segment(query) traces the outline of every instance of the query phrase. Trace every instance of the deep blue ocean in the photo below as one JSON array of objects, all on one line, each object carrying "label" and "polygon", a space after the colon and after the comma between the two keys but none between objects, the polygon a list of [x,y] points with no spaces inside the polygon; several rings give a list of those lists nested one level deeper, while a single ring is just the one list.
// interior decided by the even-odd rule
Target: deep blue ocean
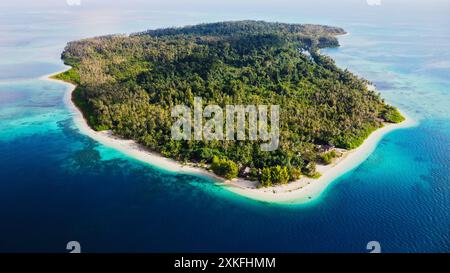
[{"label": "deep blue ocean", "polygon": [[[379,240],[383,252],[450,252],[450,19],[450,4],[445,1],[430,1],[426,5],[408,1],[394,1],[371,7],[364,1],[352,0],[326,4],[321,1],[250,1],[245,4],[232,0],[220,4],[203,1],[130,1],[125,4],[111,4],[107,1],[82,1],[80,6],[69,6],[64,1],[49,0],[45,1],[18,1],[0,6],[0,252],[66,252],[67,241],[79,241],[84,252],[203,252],[208,251],[275,252],[367,252],[366,243]],[[333,183],[317,202],[305,205],[279,205],[253,201],[226,191],[205,178],[168,172],[137,161],[92,140],[78,131],[63,100],[67,88],[61,84],[40,80],[42,76],[63,69],[59,56],[68,41],[110,33],[131,33],[147,29],[237,19],[257,19],[295,23],[323,23],[342,27],[351,34],[340,38],[341,48],[322,50],[334,58],[338,65],[374,82],[385,99],[419,122],[416,127],[395,131],[384,137],[373,154],[362,164]]]}]

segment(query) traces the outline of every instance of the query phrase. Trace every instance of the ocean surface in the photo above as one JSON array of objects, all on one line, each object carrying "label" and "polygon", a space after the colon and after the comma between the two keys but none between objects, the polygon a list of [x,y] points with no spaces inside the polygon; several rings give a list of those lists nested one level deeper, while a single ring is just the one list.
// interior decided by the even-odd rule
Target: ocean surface
[{"label": "ocean surface", "polygon": [[[49,5],[20,1],[10,5],[0,4],[0,252],[66,252],[67,241],[79,241],[84,252],[201,252],[209,251],[272,252],[368,252],[365,247],[369,241],[379,241],[383,252],[450,252],[450,19],[450,5],[444,1],[425,1],[428,5],[401,1],[372,6],[363,1],[344,1],[338,5],[306,2],[303,6],[297,1],[262,1],[243,4],[233,0],[222,4],[199,2],[196,6],[180,1],[159,1],[149,4],[134,0],[123,6],[101,2],[82,1],[80,6],[69,6],[63,1],[48,1]],[[63,100],[66,89],[62,84],[41,80],[42,76],[63,69],[59,56],[67,41],[104,34],[137,32],[146,29],[236,19],[257,19],[295,23],[321,23],[344,27],[350,34],[340,38],[341,48],[322,50],[335,59],[338,65],[372,81],[386,100],[417,121],[418,126],[393,132],[384,137],[373,154],[360,166],[336,180],[318,200],[306,205],[280,205],[253,201],[226,191],[205,178],[168,172],[137,161],[92,140],[78,131]]]}]

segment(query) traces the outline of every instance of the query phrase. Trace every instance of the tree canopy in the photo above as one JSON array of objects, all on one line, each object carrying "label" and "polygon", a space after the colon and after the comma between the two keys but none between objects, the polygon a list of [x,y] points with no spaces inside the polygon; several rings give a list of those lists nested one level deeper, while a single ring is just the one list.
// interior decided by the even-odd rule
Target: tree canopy
[{"label": "tree canopy", "polygon": [[[146,31],[130,35],[112,35],[69,42],[62,55],[63,60],[73,69],[56,76],[61,79],[75,83],[77,87],[73,94],[73,101],[82,111],[90,126],[97,130],[112,130],[116,135],[136,141],[155,151],[177,160],[210,163],[219,175],[232,178],[241,173],[243,169],[251,168],[250,179],[258,179],[265,185],[289,182],[301,172],[314,175],[315,162],[321,162],[319,147],[324,144],[349,149],[359,146],[371,132],[382,126],[382,121],[401,122],[403,118],[395,108],[384,103],[379,94],[367,88],[367,81],[337,67],[332,59],[319,53],[319,48],[339,46],[336,36],[345,33],[343,29],[328,26],[272,23],[257,21],[236,21]],[[201,97],[206,104],[214,104],[223,107],[229,104],[254,105],[280,105],[280,144],[277,150],[270,152],[261,151],[259,143],[254,141],[176,141],[171,138],[171,128],[173,121],[170,114],[173,106],[180,104],[193,106],[194,97]]]}]

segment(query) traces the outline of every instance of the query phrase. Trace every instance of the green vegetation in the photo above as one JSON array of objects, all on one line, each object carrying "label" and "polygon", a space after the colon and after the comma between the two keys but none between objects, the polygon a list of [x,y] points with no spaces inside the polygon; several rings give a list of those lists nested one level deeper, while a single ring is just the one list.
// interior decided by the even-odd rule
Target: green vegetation
[{"label": "green vegetation", "polygon": [[[290,181],[291,175],[290,177],[291,174],[287,166],[282,167],[279,165],[276,166],[263,168],[261,172],[261,177],[260,181],[262,186],[266,187],[268,186],[272,186],[278,184],[286,184]],[[297,180],[299,176],[300,177],[299,171],[295,173],[298,175]]]},{"label": "green vegetation", "polygon": [[69,69],[71,70],[68,70],[59,74],[52,76],[51,78],[64,81],[70,82],[74,84],[79,84],[80,82],[80,77],[78,72],[74,69]]},{"label": "green vegetation", "polygon": [[[332,59],[318,53],[319,48],[339,46],[336,36],[345,33],[342,29],[328,26],[269,23],[258,21],[241,21],[207,24],[178,28],[152,30],[127,36],[123,35],[106,36],[72,42],[68,44],[62,55],[63,61],[74,68],[56,77],[78,85],[73,94],[73,101],[80,108],[91,127],[97,130],[112,130],[114,134],[137,141],[150,149],[177,160],[211,163],[211,168],[215,173],[232,179],[241,171],[250,167],[251,178],[258,179],[264,186],[296,180],[302,174],[317,178],[316,163],[321,161],[318,146],[326,144],[349,149],[357,147],[373,131],[382,126],[382,121],[397,122],[401,120],[401,115],[385,104],[378,94],[366,88],[367,81],[337,67]],[[171,127],[174,121],[170,115],[173,105],[184,104],[193,108],[193,100],[195,96],[202,97],[204,104],[214,104],[223,107],[228,104],[257,105],[280,105],[280,148],[272,152],[261,151],[259,142],[251,141],[174,141],[171,137]]]},{"label": "green vegetation", "polygon": [[[262,186],[271,186],[279,184],[286,184],[290,181],[291,177],[292,174],[288,168],[287,166],[282,167],[278,165],[277,166],[271,167],[267,167],[262,169],[260,182]],[[298,175],[297,179],[298,179],[300,175],[298,171],[296,174]],[[292,172],[296,171],[292,170]]]},{"label": "green vegetation", "polygon": [[226,159],[220,159],[216,156],[214,156],[212,160],[211,166],[211,170],[216,174],[220,176],[222,176],[228,179],[232,179],[237,177],[238,173],[239,170],[237,165],[233,161]]},{"label": "green vegetation", "polygon": [[356,148],[361,145],[368,136],[374,131],[383,126],[384,125],[380,123],[378,124],[373,124],[370,123],[363,125],[358,129],[360,130],[355,130],[348,133],[348,135],[342,135],[338,137],[337,138],[336,142],[336,146],[341,148],[348,149],[352,149]]},{"label": "green vegetation", "polygon": [[319,156],[320,158],[321,163],[325,164],[326,165],[331,164],[333,159],[337,157],[337,155],[336,151],[332,150],[332,151],[325,153],[324,153]]},{"label": "green vegetation", "polygon": [[260,179],[260,184],[265,187],[274,185],[272,183],[271,169],[266,167],[261,170]]},{"label": "green vegetation", "polygon": [[285,184],[289,182],[289,172],[286,166],[282,167],[278,165],[274,167],[271,167],[271,174],[273,183],[278,184]]},{"label": "green vegetation", "polygon": [[303,170],[301,170],[304,175],[311,178],[319,178],[321,174],[316,171],[316,163],[312,161],[313,162],[309,162],[306,166],[301,169]]},{"label": "green vegetation", "polygon": [[392,106],[386,105],[384,110],[381,113],[381,117],[385,120],[389,122],[395,123],[399,123],[405,120],[405,119],[400,113],[397,108]]}]

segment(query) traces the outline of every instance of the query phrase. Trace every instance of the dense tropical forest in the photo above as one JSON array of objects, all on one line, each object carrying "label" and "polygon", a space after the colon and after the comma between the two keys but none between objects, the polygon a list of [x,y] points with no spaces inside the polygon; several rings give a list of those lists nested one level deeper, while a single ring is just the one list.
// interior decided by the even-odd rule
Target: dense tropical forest
[{"label": "dense tropical forest", "polygon": [[[286,183],[297,179],[302,175],[317,177],[316,163],[328,164],[336,155],[335,151],[324,153],[321,147],[328,146],[351,149],[360,145],[367,136],[386,122],[400,122],[404,119],[395,108],[386,104],[380,96],[367,88],[367,81],[337,67],[332,59],[319,53],[320,48],[340,46],[336,36],[345,33],[343,29],[328,26],[272,23],[257,21],[237,21],[206,24],[177,28],[151,30],[130,35],[113,35],[81,40],[69,43],[62,54],[63,61],[73,68],[55,77],[77,84],[72,99],[82,111],[90,126],[96,130],[112,130],[114,134],[128,139],[132,139],[165,156],[186,162],[206,163],[217,174],[229,179],[239,176],[260,181],[263,186]],[[194,97],[202,97],[204,104],[227,105],[280,105],[280,141],[278,150],[268,152],[262,151],[258,141],[198,141],[192,140],[178,141],[171,139],[171,127],[174,121],[171,115],[171,109],[178,104],[193,106]]]}]

